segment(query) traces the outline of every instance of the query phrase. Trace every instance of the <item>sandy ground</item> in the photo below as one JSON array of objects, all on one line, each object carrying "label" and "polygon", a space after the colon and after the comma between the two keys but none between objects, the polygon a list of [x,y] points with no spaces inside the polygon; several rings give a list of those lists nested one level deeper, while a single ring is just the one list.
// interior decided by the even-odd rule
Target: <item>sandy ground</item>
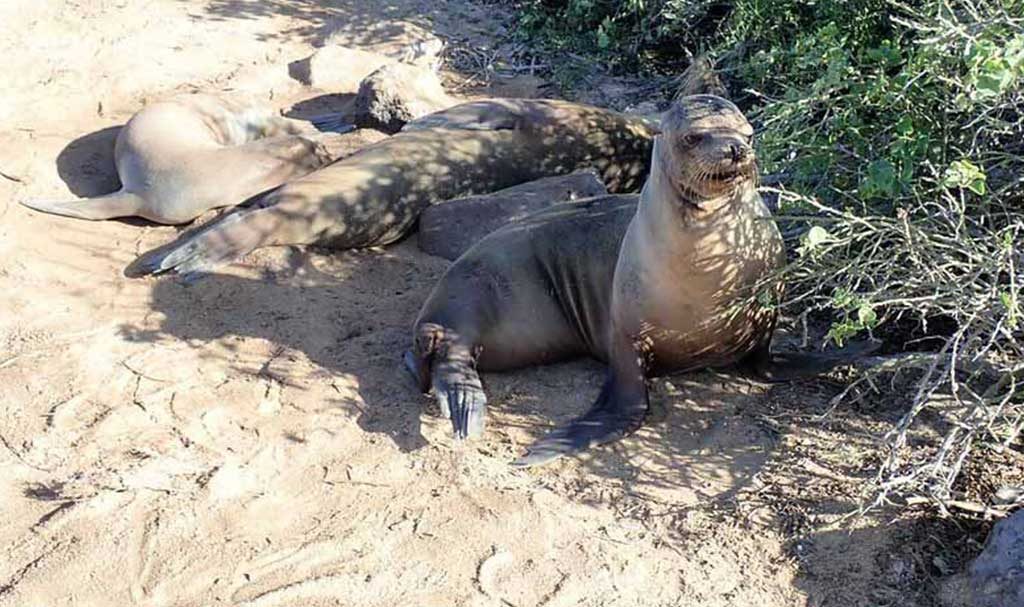
[{"label": "sandy ground", "polygon": [[[546,428],[584,410],[599,388],[602,368],[587,361],[485,377],[493,405],[483,440],[456,445],[434,405],[418,394],[398,363],[417,309],[448,262],[422,254],[411,240],[387,249],[344,253],[283,249],[260,251],[221,273],[187,287],[172,280],[130,280],[120,273],[137,254],[173,238],[177,229],[131,221],[87,222],[37,214],[16,204],[18,198],[96,195],[117,188],[111,148],[117,127],[149,100],[181,91],[247,92],[281,109],[312,99],[328,106],[340,91],[311,90],[288,77],[287,63],[304,58],[332,27],[356,45],[382,41],[381,26],[409,18],[448,38],[498,35],[491,11],[462,1],[8,0],[0,4],[0,51],[5,59],[0,115],[0,497],[0,605],[650,605],[883,605],[928,605],[928,567],[905,547],[916,521],[886,528],[876,521],[862,521],[837,532],[820,530],[853,504],[852,481],[869,470],[843,451],[867,443],[827,424],[808,436],[782,412],[823,406],[836,389],[828,383],[770,389],[730,375],[699,374],[656,381],[652,421],[628,441],[538,470],[513,470],[507,463]],[[839,472],[813,462],[832,453]]]}]

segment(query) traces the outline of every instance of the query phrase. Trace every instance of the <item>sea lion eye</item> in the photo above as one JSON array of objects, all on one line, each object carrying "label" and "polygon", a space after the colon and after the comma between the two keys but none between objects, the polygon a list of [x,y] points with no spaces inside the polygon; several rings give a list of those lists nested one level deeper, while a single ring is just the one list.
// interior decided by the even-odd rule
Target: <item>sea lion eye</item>
[{"label": "sea lion eye", "polygon": [[704,139],[704,135],[697,133],[692,133],[685,135],[683,139],[685,144],[690,147],[696,146],[698,144]]}]

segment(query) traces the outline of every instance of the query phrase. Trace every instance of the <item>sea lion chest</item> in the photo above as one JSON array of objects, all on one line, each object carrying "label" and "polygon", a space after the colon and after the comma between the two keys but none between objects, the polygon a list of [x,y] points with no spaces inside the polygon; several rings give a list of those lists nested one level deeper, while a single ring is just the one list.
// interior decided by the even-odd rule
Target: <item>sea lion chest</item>
[{"label": "sea lion chest", "polygon": [[654,205],[641,206],[628,229],[616,268],[612,298],[613,331],[622,331],[642,357],[647,371],[655,374],[734,364],[771,333],[776,314],[754,287],[784,263],[784,250],[781,235],[760,197],[752,190],[731,203],[709,212],[684,216],[658,213]]}]

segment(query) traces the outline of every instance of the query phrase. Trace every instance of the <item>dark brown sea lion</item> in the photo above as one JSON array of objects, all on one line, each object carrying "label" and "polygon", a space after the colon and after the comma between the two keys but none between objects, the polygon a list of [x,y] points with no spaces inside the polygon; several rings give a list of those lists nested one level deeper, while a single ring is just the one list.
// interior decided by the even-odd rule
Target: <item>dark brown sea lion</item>
[{"label": "dark brown sea lion", "polygon": [[[115,145],[115,162],[123,189],[108,195],[82,200],[57,201],[29,200],[21,203],[38,211],[71,217],[94,220],[138,216],[158,223],[177,224],[189,222],[209,209],[235,204],[327,164],[331,159],[319,140],[323,135],[314,124],[282,117],[270,109],[250,102],[201,94],[178,96],[149,105],[135,114],[118,134]],[[316,123],[321,129],[342,131],[352,128],[342,124],[339,116],[321,118]]]},{"label": "dark brown sea lion", "polygon": [[320,170],[290,182],[265,196],[257,207],[233,213],[139,258],[125,271],[130,275],[175,271],[184,275],[201,272],[232,261],[255,248],[271,245],[315,244],[342,249],[383,245],[400,239],[412,229],[422,208],[432,203],[466,195],[490,192],[547,176],[565,174],[581,168],[596,168],[611,191],[635,191],[644,181],[655,132],[645,121],[595,107],[556,100],[497,100],[471,101],[411,122],[399,133]]},{"label": "dark brown sea lion", "polygon": [[646,376],[747,362],[768,377],[781,378],[799,372],[821,372],[845,358],[791,355],[779,361],[768,354],[777,311],[763,298],[774,299],[781,287],[773,281],[759,298],[756,288],[782,266],[785,258],[782,237],[756,190],[757,167],[751,143],[753,129],[733,103],[711,94],[679,99],[663,117],[662,132],[656,139],[649,177],[639,196],[609,196],[546,210],[492,233],[464,254],[445,274],[423,307],[414,327],[414,346],[405,360],[425,393],[432,389],[458,437],[476,436],[483,430],[486,399],[477,370],[498,371],[585,355],[609,362],[609,374],[595,405],[586,414],[539,441],[519,463],[535,464],[619,438],[641,424],[648,407]]}]

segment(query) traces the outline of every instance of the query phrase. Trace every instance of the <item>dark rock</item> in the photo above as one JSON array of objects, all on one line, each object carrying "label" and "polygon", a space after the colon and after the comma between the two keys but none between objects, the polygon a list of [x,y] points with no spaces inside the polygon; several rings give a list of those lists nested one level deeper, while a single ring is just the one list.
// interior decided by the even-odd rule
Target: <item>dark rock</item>
[{"label": "dark rock", "polygon": [[378,129],[391,134],[398,132],[408,122],[420,117],[455,105],[457,101],[447,95],[436,72],[428,67],[403,63],[393,63],[381,67],[366,77],[360,84],[354,107],[356,123],[361,126]]},{"label": "dark rock", "polygon": [[942,599],[948,607],[1024,607],[1024,508],[995,525],[981,553],[964,571],[942,582]]}]

